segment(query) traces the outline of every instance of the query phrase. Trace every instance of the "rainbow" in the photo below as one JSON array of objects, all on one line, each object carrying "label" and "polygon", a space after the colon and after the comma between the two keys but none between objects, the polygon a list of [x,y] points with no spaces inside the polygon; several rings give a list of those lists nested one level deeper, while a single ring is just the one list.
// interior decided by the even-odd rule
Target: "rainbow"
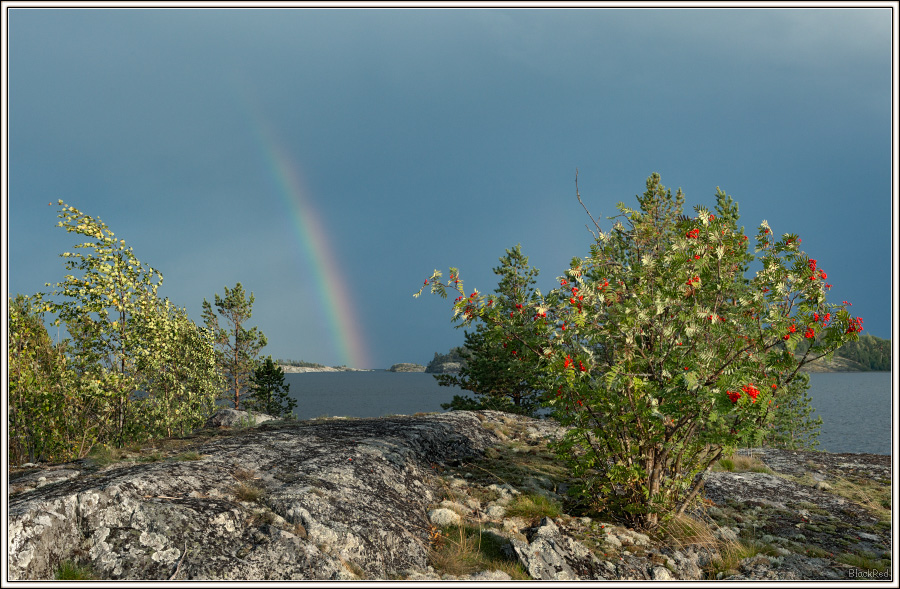
[{"label": "rainbow", "polygon": [[313,274],[313,280],[330,328],[330,337],[344,365],[356,368],[371,368],[372,366],[361,324],[357,319],[354,305],[350,297],[341,273],[342,264],[338,261],[324,231],[324,225],[315,209],[301,180],[300,171],[274,133],[260,116],[254,116],[255,124],[254,128],[268,168],[277,186],[277,191],[289,214],[298,244],[305,256]]}]

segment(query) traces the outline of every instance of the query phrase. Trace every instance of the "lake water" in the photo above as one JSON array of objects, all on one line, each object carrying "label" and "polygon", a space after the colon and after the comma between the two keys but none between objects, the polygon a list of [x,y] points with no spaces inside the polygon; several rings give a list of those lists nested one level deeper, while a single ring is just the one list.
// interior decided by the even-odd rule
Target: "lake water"
[{"label": "lake water", "polygon": [[811,373],[809,393],[815,416],[821,417],[823,421],[818,439],[819,445],[818,449],[836,453],[847,452],[858,452],[890,455],[892,446],[892,418],[898,406],[892,402],[891,372],[864,372],[860,373]]},{"label": "lake water", "polygon": [[[324,416],[377,417],[394,414],[412,414],[416,412],[442,411],[440,404],[449,402],[455,394],[469,394],[456,387],[440,387],[430,373],[396,373],[380,370],[368,372],[308,373],[285,374],[285,382],[290,384],[290,395],[299,402],[295,412],[301,420]],[[809,394],[816,416],[823,417],[818,449],[830,452],[859,452],[891,455],[892,441],[892,416],[896,407],[892,402],[891,372],[867,372],[863,373],[811,373]]]}]

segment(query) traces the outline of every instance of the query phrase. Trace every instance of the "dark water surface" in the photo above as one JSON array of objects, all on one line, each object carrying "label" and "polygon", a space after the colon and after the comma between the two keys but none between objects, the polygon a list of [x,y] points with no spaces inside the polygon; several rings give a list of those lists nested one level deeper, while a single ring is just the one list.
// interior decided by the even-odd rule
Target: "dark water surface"
[{"label": "dark water surface", "polygon": [[[313,373],[286,374],[285,380],[290,386],[290,394],[299,402],[295,412],[302,419],[326,416],[373,417],[420,412],[442,411],[440,404],[449,402],[455,394],[467,394],[457,387],[440,387],[430,373],[397,373],[381,370],[369,372]],[[809,394],[815,411],[814,415],[823,418],[818,449],[832,452],[860,452],[878,454],[892,454],[892,417],[896,406],[892,404],[891,372],[867,372],[863,373],[811,373]]]},{"label": "dark water surface", "polygon": [[464,394],[458,387],[440,387],[431,374],[419,373],[396,373],[383,370],[365,372],[307,373],[285,374],[285,382],[290,384],[290,394],[298,403],[295,412],[301,420],[324,416],[377,417],[394,414],[412,414],[416,412],[443,411],[439,404],[450,402],[454,394]]},{"label": "dark water surface", "polygon": [[864,372],[860,373],[811,373],[809,393],[815,416],[821,417],[823,421],[820,432],[818,449],[836,453],[855,452],[890,455],[892,446],[892,417],[898,408],[892,397],[891,372]]}]

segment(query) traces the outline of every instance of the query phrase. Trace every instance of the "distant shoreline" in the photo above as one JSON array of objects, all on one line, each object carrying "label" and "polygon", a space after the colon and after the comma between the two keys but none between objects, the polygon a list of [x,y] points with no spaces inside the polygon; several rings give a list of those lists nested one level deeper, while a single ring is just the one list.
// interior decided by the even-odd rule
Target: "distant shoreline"
[{"label": "distant shoreline", "polygon": [[[819,360],[809,364],[800,369],[801,372],[816,373],[845,373],[868,372],[884,372],[880,371],[870,370],[856,363],[843,358],[834,358],[831,362],[826,362]],[[338,368],[325,366],[317,367],[305,367],[285,365],[279,365],[285,374],[298,373],[326,373],[349,372],[371,372],[377,370],[386,370],[384,369],[362,369],[343,367]]]},{"label": "distant shoreline", "polygon": [[339,368],[323,366],[319,367],[307,367],[284,365],[279,365],[285,374],[292,373],[307,373],[330,372],[366,372],[373,371],[373,369],[361,369],[342,367]]}]

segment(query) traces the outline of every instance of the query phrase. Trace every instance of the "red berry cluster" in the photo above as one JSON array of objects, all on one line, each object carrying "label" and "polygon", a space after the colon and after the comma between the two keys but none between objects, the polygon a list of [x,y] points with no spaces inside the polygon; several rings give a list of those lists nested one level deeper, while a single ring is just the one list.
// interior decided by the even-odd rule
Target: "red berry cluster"
[{"label": "red berry cluster", "polygon": [[856,319],[851,318],[846,332],[847,333],[861,332],[863,328],[862,326],[863,320],[861,317],[854,318]]},{"label": "red berry cluster", "polygon": [[752,398],[754,403],[759,393],[759,391],[753,384],[749,384],[742,387],[742,391]]},{"label": "red berry cluster", "polygon": [[[759,394],[759,390],[752,384],[748,384],[743,386],[741,390],[751,398],[754,403],[756,399]],[[726,395],[733,403],[737,403],[741,396],[741,392],[731,391],[726,391]]]},{"label": "red berry cluster", "polygon": [[[819,268],[817,272],[817,263],[815,259],[810,259],[808,265],[810,270],[813,274],[808,278],[811,280],[815,280],[816,278],[827,279],[827,274]],[[830,286],[829,284],[825,286]]]},{"label": "red berry cluster", "polygon": [[569,302],[574,305],[576,305],[579,313],[582,313],[583,311],[582,305],[583,295],[578,295],[579,290],[576,286],[572,286],[571,291],[572,296],[570,297]]},{"label": "red berry cluster", "polygon": [[792,324],[788,329],[789,333],[784,335],[782,339],[787,340],[790,338],[790,334],[795,333],[797,330],[796,324]]},{"label": "red berry cluster", "polygon": [[685,234],[687,238],[691,239],[695,239],[699,238],[699,233],[700,233],[699,229],[696,228],[689,231]]}]

